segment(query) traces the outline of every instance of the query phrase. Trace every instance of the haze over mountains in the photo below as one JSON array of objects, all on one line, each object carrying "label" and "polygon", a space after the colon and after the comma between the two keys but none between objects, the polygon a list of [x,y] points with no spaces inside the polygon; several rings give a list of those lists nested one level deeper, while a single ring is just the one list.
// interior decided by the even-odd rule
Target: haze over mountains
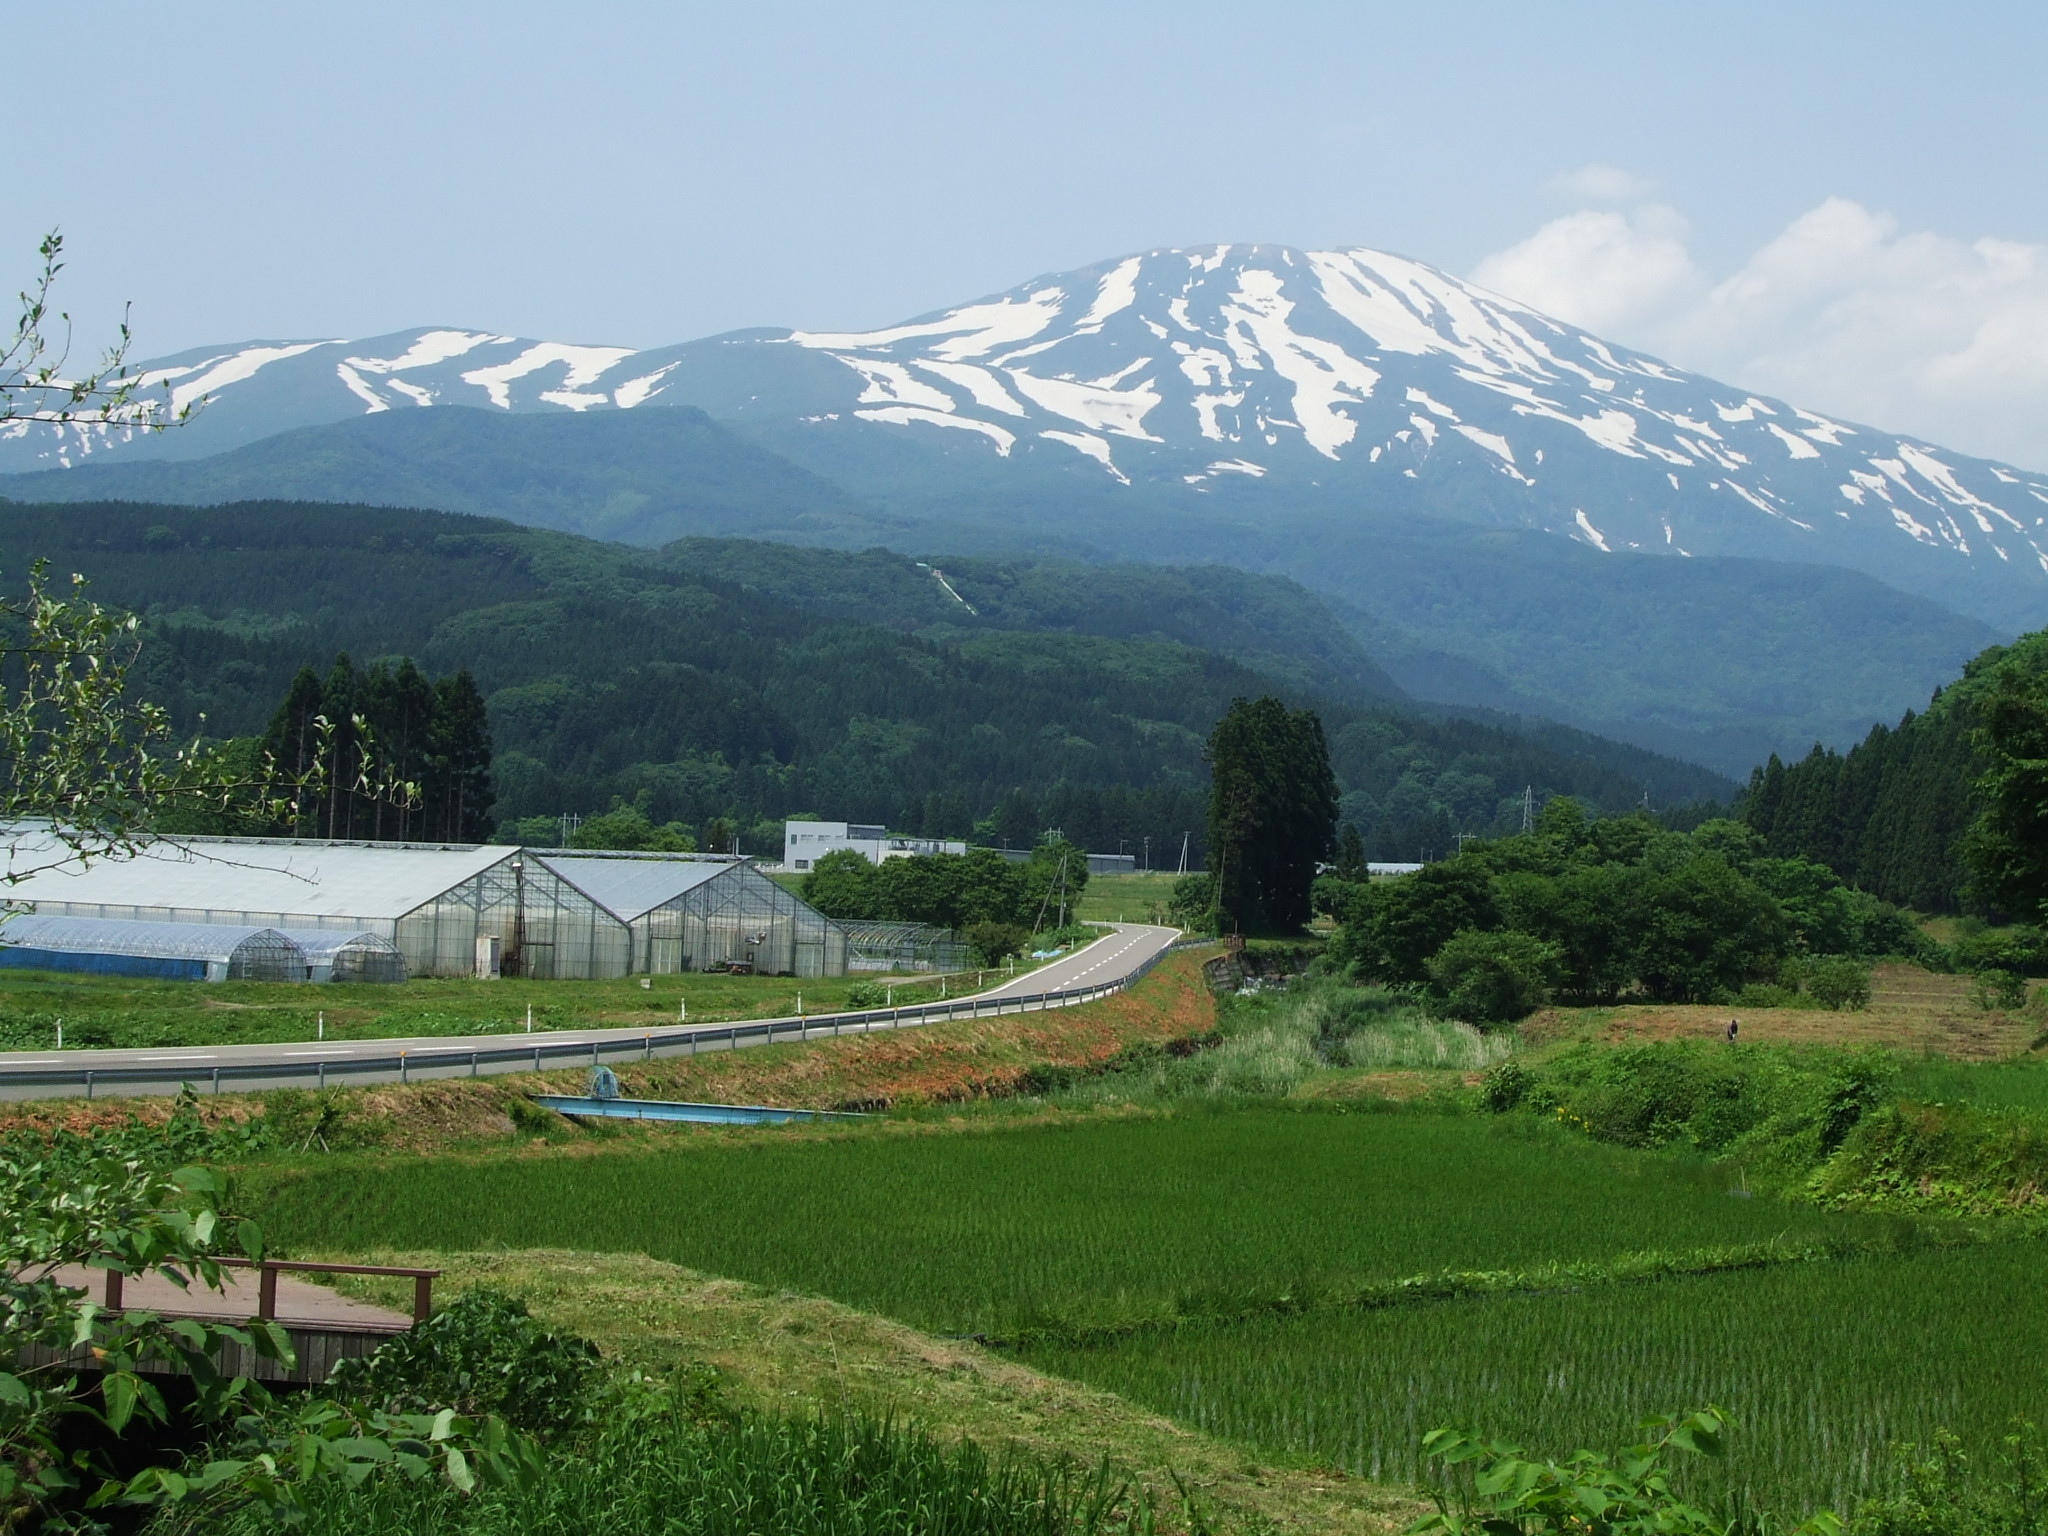
[{"label": "haze over mountains", "polygon": [[1915,703],[1982,645],[2037,623],[2048,602],[2048,478],[1758,397],[1618,347],[1415,262],[1370,251],[1242,245],[1152,252],[1054,276],[898,326],[858,334],[753,330],[642,352],[438,327],[366,340],[246,343],[198,350],[147,365],[174,404],[209,397],[196,422],[175,432],[22,429],[0,440],[0,489],[21,501],[118,497],[189,503],[290,496],[472,511],[647,545],[707,532],[924,551],[1003,548],[1172,563],[1215,561],[1292,576],[1325,596],[1404,686],[1420,696],[1540,712],[1737,772],[1766,752],[1846,737]]}]

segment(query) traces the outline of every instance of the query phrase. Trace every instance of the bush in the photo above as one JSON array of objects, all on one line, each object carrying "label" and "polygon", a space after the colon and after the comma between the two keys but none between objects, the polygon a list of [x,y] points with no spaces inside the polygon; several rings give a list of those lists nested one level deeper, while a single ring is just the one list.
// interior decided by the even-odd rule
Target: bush
[{"label": "bush", "polygon": [[1870,970],[1867,964],[1846,956],[1836,956],[1819,960],[1812,966],[1807,981],[1807,990],[1815,1000],[1828,1009],[1859,1011],[1867,1007],[1871,996]]},{"label": "bush", "polygon": [[1887,1491],[1859,1507],[1852,1528],[1860,1536],[2038,1536],[2048,1525],[2048,1463],[2033,1425],[2021,1423],[2002,1441],[2002,1464],[1990,1477],[1976,1473],[1956,1436],[1941,1432],[1930,1450],[1911,1444],[1895,1447]]},{"label": "bush", "polygon": [[888,1006],[889,992],[886,984],[873,981],[862,981],[849,986],[846,996],[849,1008],[857,1010],[873,1009]]},{"label": "bush", "polygon": [[521,1301],[487,1288],[476,1288],[367,1357],[339,1362],[329,1378],[329,1394],[399,1413],[452,1408],[466,1416],[495,1415],[516,1428],[542,1435],[559,1432],[586,1421],[600,1352],[589,1341],[548,1330],[530,1316]]},{"label": "bush", "polygon": [[1212,875],[1198,873],[1183,876],[1175,882],[1167,907],[1169,921],[1193,933],[1214,934],[1219,926],[1216,883]]},{"label": "bush", "polygon": [[1429,995],[1441,1013],[1450,1018],[1481,1025],[1512,1022],[1525,1017],[1547,1001],[1561,961],[1557,947],[1520,933],[1464,930],[1449,938],[1428,961]]},{"label": "bush", "polygon": [[2015,971],[1993,967],[1978,972],[1971,988],[1972,999],[1979,1008],[1988,1011],[1996,1009],[2011,1011],[2024,1007],[2027,999],[2026,978]]},{"label": "bush", "polygon": [[1528,1096],[1532,1083],[1531,1075],[1520,1063],[1507,1059],[1489,1069],[1481,1083],[1480,1100],[1482,1107],[1492,1113],[1504,1113],[1521,1105]]},{"label": "bush", "polygon": [[963,937],[981,965],[993,968],[1011,956],[1023,953],[1031,941],[1031,934],[1020,925],[993,921],[982,921],[971,924],[965,929]]}]

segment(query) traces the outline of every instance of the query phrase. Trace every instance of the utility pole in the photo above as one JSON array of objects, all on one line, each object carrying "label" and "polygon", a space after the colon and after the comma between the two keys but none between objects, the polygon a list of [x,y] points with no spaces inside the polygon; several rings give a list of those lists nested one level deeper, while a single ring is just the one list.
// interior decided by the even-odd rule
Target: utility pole
[{"label": "utility pole", "polygon": [[1533,786],[1526,786],[1523,801],[1522,826],[1522,833],[1526,835],[1533,831]]},{"label": "utility pole", "polygon": [[1149,858],[1149,850],[1150,838],[1147,834],[1143,839],[1144,852],[1143,863],[1144,870],[1149,873],[1150,869]]},{"label": "utility pole", "polygon": [[1181,854],[1177,874],[1184,875],[1188,873],[1188,860],[1190,832],[1184,832],[1183,848]]}]

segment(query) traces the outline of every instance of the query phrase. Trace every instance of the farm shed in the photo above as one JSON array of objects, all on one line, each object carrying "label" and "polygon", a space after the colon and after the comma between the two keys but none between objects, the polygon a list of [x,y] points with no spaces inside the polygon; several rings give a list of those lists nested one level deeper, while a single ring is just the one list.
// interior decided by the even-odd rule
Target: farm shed
[{"label": "farm shed", "polygon": [[291,929],[283,931],[303,952],[312,982],[398,984],[410,978],[404,956],[388,937],[366,930],[352,931],[345,929]]},{"label": "farm shed", "polygon": [[506,973],[571,980],[625,975],[629,939],[623,925],[532,857],[513,847],[168,836],[146,844],[132,856],[102,856],[85,865],[57,861],[63,852],[43,834],[24,832],[10,846],[11,867],[23,875],[8,894],[40,915],[52,915],[370,933],[391,941],[413,976],[471,975],[479,936],[500,937]]},{"label": "farm shed", "polygon": [[720,857],[684,857],[660,854],[551,852],[533,857],[623,925],[629,935],[628,971],[674,973],[745,961],[764,973],[817,976],[846,974],[846,938],[839,926],[743,860]]},{"label": "farm shed", "polygon": [[308,979],[308,958],[288,936],[271,927],[18,914],[0,923],[0,967],[182,980],[243,980],[302,982]]}]

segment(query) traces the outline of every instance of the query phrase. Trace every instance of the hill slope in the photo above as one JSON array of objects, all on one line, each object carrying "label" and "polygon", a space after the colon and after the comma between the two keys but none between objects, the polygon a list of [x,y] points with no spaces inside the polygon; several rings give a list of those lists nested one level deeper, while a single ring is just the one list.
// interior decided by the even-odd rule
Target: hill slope
[{"label": "hill slope", "polygon": [[[848,558],[723,542],[649,552],[467,516],[355,506],[248,503],[212,508],[112,504],[9,505],[0,521],[0,567],[19,570],[37,553],[93,578],[95,596],[145,614],[144,690],[171,706],[181,727],[242,734],[259,729],[299,666],[407,653],[435,672],[470,667],[488,696],[498,748],[499,816],[602,811],[614,796],[642,797],[655,819],[768,818],[807,811],[938,834],[1028,838],[1048,824],[1099,847],[1148,838],[1165,848],[1202,825],[1202,739],[1233,695],[1274,691],[1324,710],[1350,816],[1388,857],[1446,846],[1454,834],[1518,817],[1522,789],[1574,793],[1612,809],[1726,796],[1735,786],[1706,771],[1564,728],[1432,717],[1400,704],[1372,664],[1298,587],[1230,572],[1167,572],[970,561],[993,612],[972,615],[911,560],[881,553]],[[1177,637],[1213,626],[1212,648]]]},{"label": "hill slope", "polygon": [[517,413],[600,415],[694,404],[856,495],[960,526],[1082,540],[1128,555],[1164,531],[1201,525],[1252,535],[1317,512],[1339,533],[1367,509],[1417,525],[1450,519],[1549,532],[1603,551],[1730,555],[1846,566],[2008,628],[2027,627],[2048,603],[2048,477],[1945,452],[1932,445],[1752,395],[1614,345],[1410,260],[1372,251],[1235,245],[1149,252],[1055,275],[896,326],[860,333],[753,331],[641,352],[436,328],[353,342],[249,343],[195,352],[149,365],[175,399],[213,398],[193,428],[155,438],[119,430],[30,431],[0,443],[0,468],[15,470],[148,456],[198,457],[301,426],[458,403]]}]

